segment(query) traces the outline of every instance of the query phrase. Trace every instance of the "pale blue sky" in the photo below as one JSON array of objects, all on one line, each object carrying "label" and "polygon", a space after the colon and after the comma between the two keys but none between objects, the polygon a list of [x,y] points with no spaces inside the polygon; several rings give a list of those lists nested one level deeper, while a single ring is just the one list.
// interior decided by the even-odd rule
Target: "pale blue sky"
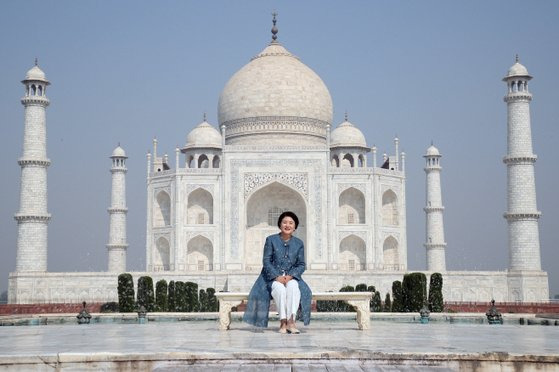
[{"label": "pale blue sky", "polygon": [[559,188],[555,143],[559,138],[558,72],[559,1],[304,1],[118,1],[8,1],[0,3],[0,113],[2,140],[0,163],[3,170],[0,198],[0,229],[2,257],[0,264],[0,291],[7,288],[8,273],[15,268],[17,226],[12,216],[18,209],[21,146],[23,133],[22,79],[36,57],[51,83],[47,94],[52,103],[47,112],[49,171],[49,253],[49,271],[101,271],[107,268],[108,212],[110,200],[110,154],[119,141],[128,154],[128,269],[141,271],[145,266],[145,156],[155,135],[159,140],[159,149],[174,158],[174,147],[183,145],[189,131],[200,122],[205,111],[211,124],[217,124],[216,106],[219,95],[228,78],[268,44],[270,39],[271,11],[278,10],[279,41],[321,76],[333,95],[335,126],[348,110],[350,120],[363,131],[370,146],[376,144],[380,153],[393,150],[393,137],[397,134],[407,155],[407,197],[408,261],[410,270],[425,270],[424,229],[424,153],[432,140],[442,153],[442,181],[448,268],[452,270],[504,270],[508,267],[507,227],[502,215],[506,208],[506,169],[501,159],[506,153],[506,125],[505,84],[501,81],[518,53],[531,74],[533,144],[537,156],[536,171],[543,268],[549,273],[551,294],[559,294],[559,204],[556,192]]}]

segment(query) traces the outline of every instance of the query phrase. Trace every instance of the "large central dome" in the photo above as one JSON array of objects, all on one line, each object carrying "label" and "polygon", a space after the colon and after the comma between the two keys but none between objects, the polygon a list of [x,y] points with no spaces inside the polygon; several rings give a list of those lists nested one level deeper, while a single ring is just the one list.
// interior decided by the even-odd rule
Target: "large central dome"
[{"label": "large central dome", "polygon": [[326,143],[326,126],[332,122],[332,99],[326,86],[318,75],[278,43],[274,41],[231,77],[225,86],[220,96],[218,107],[219,126],[226,125],[226,144],[274,144],[313,145]]}]

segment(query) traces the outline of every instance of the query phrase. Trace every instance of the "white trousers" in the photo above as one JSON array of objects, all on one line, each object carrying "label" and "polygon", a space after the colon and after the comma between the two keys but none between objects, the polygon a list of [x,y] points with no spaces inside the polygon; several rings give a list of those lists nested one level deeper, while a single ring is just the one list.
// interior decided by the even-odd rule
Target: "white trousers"
[{"label": "white trousers", "polygon": [[272,290],[271,294],[275,302],[279,315],[280,319],[290,319],[293,314],[294,320],[299,306],[301,296],[297,280],[292,279],[285,285],[277,281],[272,282]]}]

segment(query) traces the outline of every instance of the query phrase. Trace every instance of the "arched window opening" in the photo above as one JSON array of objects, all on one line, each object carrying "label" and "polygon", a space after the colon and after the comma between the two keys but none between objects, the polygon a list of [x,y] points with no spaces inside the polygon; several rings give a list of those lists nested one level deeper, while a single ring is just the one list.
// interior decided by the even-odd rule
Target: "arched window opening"
[{"label": "arched window opening", "polygon": [[383,194],[382,199],[382,219],[384,225],[392,225],[397,226],[399,223],[398,202],[396,194],[392,190],[388,190]]},{"label": "arched window opening", "polygon": [[362,271],[366,269],[366,257],[365,242],[360,238],[354,235],[350,235],[342,240],[339,247],[339,266],[344,271]]},{"label": "arched window opening", "polygon": [[194,168],[195,164],[194,163],[194,158],[191,154],[186,160],[186,167],[189,168]]},{"label": "arched window opening", "polygon": [[41,96],[43,95],[43,89],[41,85],[39,85],[38,88],[38,95]]},{"label": "arched window opening", "polygon": [[156,249],[154,253],[153,262],[153,271],[165,271],[170,270],[170,248],[169,243],[166,238],[160,237],[156,243]]},{"label": "arched window opening", "polygon": [[384,268],[387,270],[399,270],[399,261],[398,242],[394,237],[390,236],[385,239],[383,246],[383,254]]},{"label": "arched window opening", "polygon": [[365,198],[363,193],[355,188],[351,187],[342,192],[339,197],[338,220],[338,224],[365,224]]},{"label": "arched window opening", "polygon": [[31,91],[32,91],[31,95],[34,96],[36,95],[36,86],[33,84],[31,87]]},{"label": "arched window opening", "polygon": [[358,167],[360,167],[361,168],[365,166],[365,159],[363,155],[364,154],[360,154],[358,158]]},{"label": "arched window opening", "polygon": [[212,194],[202,188],[198,188],[189,194],[188,198],[187,209],[187,224],[213,224],[213,199]]},{"label": "arched window opening", "polygon": [[220,157],[216,155],[217,156],[214,156],[212,164],[213,169],[214,168],[220,168]]},{"label": "arched window opening", "polygon": [[331,165],[335,167],[340,167],[340,163],[339,158],[337,155],[332,156]]},{"label": "arched window opening", "polygon": [[209,168],[209,161],[208,157],[204,154],[203,154],[199,156],[198,161],[198,168]]},{"label": "arched window opening", "polygon": [[157,194],[154,207],[154,211],[153,215],[154,221],[154,226],[157,227],[170,226],[170,198],[166,191],[161,191]]},{"label": "arched window opening", "polygon": [[200,235],[198,235],[190,240],[187,245],[187,269],[190,271],[213,271],[213,246],[212,242],[208,239]]},{"label": "arched window opening", "polygon": [[354,159],[352,155],[350,154],[346,154],[343,158],[342,163],[342,167],[354,167]]}]

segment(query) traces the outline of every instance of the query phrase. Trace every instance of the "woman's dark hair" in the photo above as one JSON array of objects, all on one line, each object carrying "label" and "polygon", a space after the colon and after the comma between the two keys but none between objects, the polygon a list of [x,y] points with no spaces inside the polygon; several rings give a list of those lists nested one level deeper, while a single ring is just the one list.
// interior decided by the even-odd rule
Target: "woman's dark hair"
[{"label": "woman's dark hair", "polygon": [[279,217],[277,222],[278,228],[281,228],[281,224],[282,220],[286,217],[290,217],[294,220],[295,224],[295,229],[297,229],[299,224],[299,222],[298,218],[295,213],[294,213],[290,211],[284,211]]}]

